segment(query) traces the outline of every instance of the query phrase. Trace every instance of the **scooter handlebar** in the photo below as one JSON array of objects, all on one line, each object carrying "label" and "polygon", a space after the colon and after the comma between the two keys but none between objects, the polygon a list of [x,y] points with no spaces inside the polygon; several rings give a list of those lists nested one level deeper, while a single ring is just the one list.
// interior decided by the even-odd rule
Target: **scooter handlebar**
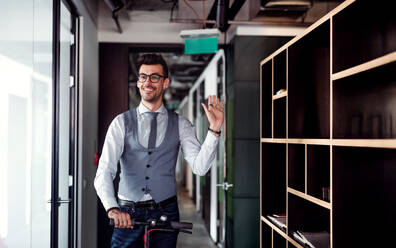
[{"label": "scooter handlebar", "polygon": [[170,221],[170,226],[174,229],[191,229],[193,228],[193,224],[192,223],[184,222],[176,222]]},{"label": "scooter handlebar", "polygon": [[[193,223],[185,222],[177,222],[171,221],[167,223],[166,222],[162,223],[163,222],[157,222],[158,227],[159,226],[163,226],[167,224],[173,229],[192,229],[193,227]],[[135,221],[133,218],[132,221],[132,225],[150,225],[150,222],[143,222]],[[114,226],[115,225],[114,220],[115,219],[110,218],[109,223],[110,226]]]}]

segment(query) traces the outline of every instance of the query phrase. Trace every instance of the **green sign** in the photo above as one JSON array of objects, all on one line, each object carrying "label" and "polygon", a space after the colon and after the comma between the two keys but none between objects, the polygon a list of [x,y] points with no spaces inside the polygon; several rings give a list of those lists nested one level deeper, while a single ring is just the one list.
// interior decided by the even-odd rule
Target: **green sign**
[{"label": "green sign", "polygon": [[185,39],[185,54],[199,54],[212,53],[216,53],[218,49],[218,39],[217,37],[214,37],[210,38],[203,38]]}]

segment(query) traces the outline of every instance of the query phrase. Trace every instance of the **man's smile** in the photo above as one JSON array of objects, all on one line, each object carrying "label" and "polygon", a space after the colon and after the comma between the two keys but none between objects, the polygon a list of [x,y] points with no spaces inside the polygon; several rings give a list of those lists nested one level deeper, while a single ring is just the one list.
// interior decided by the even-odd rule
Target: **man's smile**
[{"label": "man's smile", "polygon": [[142,87],[143,91],[147,93],[153,92],[155,89],[152,87]]}]

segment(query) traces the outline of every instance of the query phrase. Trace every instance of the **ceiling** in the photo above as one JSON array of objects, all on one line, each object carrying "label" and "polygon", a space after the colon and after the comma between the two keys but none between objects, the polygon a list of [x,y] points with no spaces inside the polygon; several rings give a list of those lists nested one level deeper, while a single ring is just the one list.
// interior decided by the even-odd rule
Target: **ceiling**
[{"label": "ceiling", "polygon": [[[228,21],[222,29],[226,33],[230,26],[237,25],[308,26],[337,6],[343,0],[229,0],[229,7],[226,14]],[[146,22],[147,20],[156,19],[155,16],[162,16],[162,20],[168,21],[171,23],[188,23],[196,25],[196,28],[212,28],[218,26],[216,23],[216,16],[218,0],[117,0],[123,1],[124,7],[119,11],[115,13],[122,18],[128,18],[129,23]],[[209,54],[193,55],[184,55],[182,49],[176,52],[166,52],[162,53],[169,66],[171,78],[171,83],[169,91],[165,93],[165,100],[169,108],[174,109],[187,94],[189,89],[202,72],[213,55]],[[135,66],[136,60],[140,52],[130,52],[130,74],[129,78],[130,92],[130,105],[132,106],[140,101],[140,97],[136,88],[136,76],[137,74]],[[125,22],[121,22],[121,29],[127,28]],[[140,16],[147,18],[139,20]],[[206,16],[205,20],[202,16]],[[115,25],[113,25],[116,32]]]}]

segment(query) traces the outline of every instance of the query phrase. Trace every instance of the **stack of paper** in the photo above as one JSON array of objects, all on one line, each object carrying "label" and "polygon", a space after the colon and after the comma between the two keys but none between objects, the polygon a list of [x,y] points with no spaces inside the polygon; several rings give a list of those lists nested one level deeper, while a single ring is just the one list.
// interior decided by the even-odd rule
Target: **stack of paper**
[{"label": "stack of paper", "polygon": [[267,216],[269,220],[281,229],[285,231],[286,231],[286,216],[274,215],[269,215]]},{"label": "stack of paper", "polygon": [[293,238],[305,247],[316,248],[330,248],[330,235],[329,233],[325,231],[321,232],[301,232],[297,231],[293,233]]}]

